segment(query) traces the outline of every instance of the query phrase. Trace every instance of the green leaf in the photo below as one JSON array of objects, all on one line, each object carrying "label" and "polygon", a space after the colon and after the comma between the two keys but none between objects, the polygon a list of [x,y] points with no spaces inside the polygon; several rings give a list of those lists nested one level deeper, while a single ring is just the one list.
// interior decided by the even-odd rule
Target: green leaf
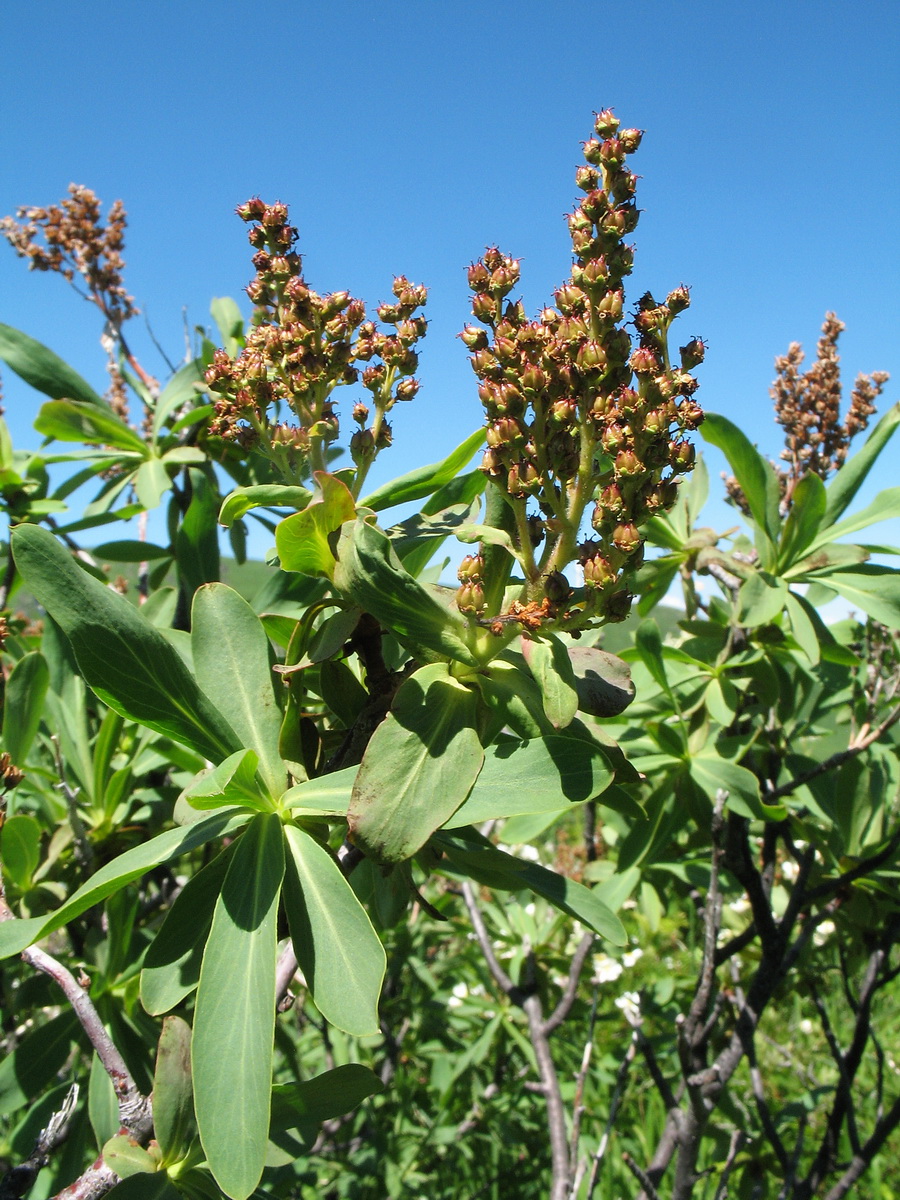
[{"label": "green leaf", "polygon": [[157,1171],[158,1161],[135,1140],[124,1134],[119,1134],[109,1140],[103,1147],[102,1156],[107,1166],[125,1180],[137,1174],[153,1174]]},{"label": "green leaf", "polygon": [[170,1016],[165,1019],[158,1045],[152,1097],[154,1133],[161,1150],[163,1164],[179,1162],[187,1154],[195,1130],[191,1068],[191,1028],[180,1017]]},{"label": "green leaf", "polygon": [[385,533],[360,519],[343,526],[337,546],[334,582],[339,589],[349,595],[362,609],[371,613],[405,644],[420,650],[424,648],[438,654],[476,667],[478,661],[464,639],[467,629],[461,618],[446,608],[402,566]]},{"label": "green leaf", "polygon": [[244,323],[242,313],[236,302],[230,297],[216,297],[210,303],[210,313],[217,326],[222,343],[229,354],[233,357],[238,349],[238,341],[243,338]]},{"label": "green leaf", "polygon": [[556,812],[599,796],[613,783],[614,775],[602,746],[583,738],[557,734],[522,741],[509,739],[487,749],[484,765],[467,799],[445,824],[445,829],[479,824],[487,820],[525,814]]},{"label": "green leaf", "polygon": [[135,847],[106,864],[87,881],[53,914],[20,920],[8,920],[0,924],[0,959],[19,953],[28,946],[60,928],[86,910],[159,865],[177,858],[217,838],[232,834],[246,822],[247,816],[230,810],[216,812],[188,827],[171,829]]},{"label": "green leaf", "polygon": [[538,641],[528,638],[522,638],[522,652],[529,669],[541,693],[543,709],[547,718],[555,729],[564,728],[572,722],[578,709],[579,699],[573,666],[565,643],[556,635],[550,634]]},{"label": "green leaf", "polygon": [[710,800],[714,800],[719,789],[727,791],[726,807],[740,815],[755,819],[763,816],[758,779],[750,771],[718,755],[712,746],[691,757],[689,767],[691,777]]},{"label": "green leaf", "polygon": [[370,739],[356,778],[348,816],[349,835],[352,841],[378,862],[399,862],[412,857],[464,801],[482,766],[484,755],[476,730],[476,695],[453,678],[446,664],[436,663],[419,669],[402,684],[393,701],[391,712]]},{"label": "green leaf", "polygon": [[257,776],[258,756],[254,750],[248,749],[236,752],[214,768],[205,769],[180,795],[192,807],[199,810],[217,809],[229,805],[238,805],[264,811],[273,811],[273,800],[262,791]]},{"label": "green leaf", "polygon": [[130,562],[135,563],[154,561],[172,557],[172,550],[168,548],[137,540],[121,540],[104,543],[92,548],[92,553],[96,558],[116,562]]},{"label": "green leaf", "polygon": [[80,1027],[74,1013],[66,1011],[33,1029],[22,1037],[17,1046],[0,1060],[0,1115],[5,1116],[22,1107],[45,1089],[62,1069],[69,1056],[72,1042],[76,1040]]},{"label": "green leaf", "polygon": [[91,1062],[88,1091],[88,1110],[90,1122],[98,1145],[101,1152],[104,1145],[119,1132],[121,1126],[118,1101],[113,1083],[95,1051],[91,1057]]},{"label": "green leaf", "polygon": [[820,641],[816,621],[821,625],[821,619],[804,598],[789,591],[785,598],[785,604],[791,624],[793,636],[814,667],[820,662]]},{"label": "green leaf", "polygon": [[183,585],[191,594],[205,583],[216,582],[220,576],[220,561],[217,520],[220,503],[215,477],[209,472],[195,468],[188,468],[191,490],[191,500],[175,538],[175,546],[179,575]]},{"label": "green leaf", "polygon": [[203,382],[203,369],[200,360],[196,359],[182,366],[174,375],[159,395],[153,407],[152,437],[156,443],[167,420],[175,413],[186,405],[195,406],[199,400],[199,393],[194,385]]},{"label": "green leaf", "polygon": [[0,829],[0,857],[4,871],[20,891],[27,891],[32,885],[32,876],[40,861],[41,826],[34,817],[26,813],[20,813],[6,818]]},{"label": "green leaf", "polygon": [[884,414],[869,435],[862,449],[841,467],[827,488],[826,526],[836,523],[851,502],[880,454],[900,423],[900,401]]},{"label": "green leaf", "polygon": [[257,507],[284,507],[302,510],[308,506],[314,494],[304,487],[273,484],[267,485],[255,485],[237,488],[228,495],[222,504],[218,519],[221,525],[229,527],[248,512]]},{"label": "green leaf", "polygon": [[378,1032],[378,1002],[386,965],[384,950],[364,909],[330,853],[306,833],[294,826],[286,826],[284,831],[289,855],[285,892],[285,904],[295,952],[317,1008],[330,1023],[356,1037]]},{"label": "green leaf", "polygon": [[2,743],[12,762],[20,767],[24,765],[42,719],[44,698],[49,684],[49,672],[46,660],[37,650],[26,654],[15,664],[6,682],[3,704]]},{"label": "green leaf", "polygon": [[280,522],[276,531],[276,546],[282,569],[312,576],[334,577],[335,559],[331,544],[332,535],[345,523],[354,520],[356,507],[352,494],[341,480],[324,472],[315,472],[314,476],[321,491],[305,508]]},{"label": "green leaf", "polygon": [[747,501],[752,517],[763,534],[763,545],[760,549],[764,568],[774,566],[774,545],[780,533],[779,494],[777,480],[773,468],[739,428],[726,418],[714,413],[707,412],[700,430],[704,440],[723,451]]},{"label": "green leaf", "polygon": [[893,629],[900,629],[900,570],[872,564],[864,564],[854,568],[843,568],[832,571],[821,577],[822,582],[870,616]]},{"label": "green leaf", "polygon": [[93,443],[135,453],[145,459],[149,453],[148,447],[137,433],[105,406],[99,406],[93,402],[68,399],[48,401],[42,406],[34,423],[35,430],[47,437],[62,441]]},{"label": "green leaf", "polygon": [[176,897],[144,958],[140,984],[141,1001],[146,1011],[155,1017],[168,1012],[183,1000],[197,985],[200,975],[202,954],[230,857],[230,849],[225,849],[190,879]]},{"label": "green leaf", "polygon": [[616,945],[624,945],[627,939],[622,924],[608,906],[590,889],[531,861],[519,859],[498,849],[472,828],[452,832],[442,831],[434,836],[435,844],[444,851],[452,867],[491,888],[516,891],[528,889],[541,896],[558,909],[579,920]]},{"label": "green leaf", "polygon": [[811,473],[801,479],[794,490],[790,512],[784,524],[779,552],[779,568],[784,570],[801,558],[806,550],[815,542],[824,522],[827,499],[824,484],[818,475]]},{"label": "green leaf", "polygon": [[741,584],[738,595],[738,619],[740,624],[746,628],[754,628],[772,621],[781,614],[786,602],[787,586],[783,580],[777,579],[763,572],[757,572],[749,577]]},{"label": "green leaf", "polygon": [[172,481],[165,464],[162,460],[156,457],[151,457],[141,464],[134,477],[134,487],[139,501],[144,509],[151,510],[159,506],[164,495],[171,487]]},{"label": "green leaf", "polygon": [[822,545],[883,520],[900,518],[900,487],[894,487],[881,491],[868,506],[852,516],[825,529],[811,548],[811,554]]},{"label": "green leaf", "polygon": [[204,695],[179,656],[161,632],[145,621],[129,602],[85,573],[50,533],[34,525],[19,526],[12,534],[13,554],[28,589],[67,635],[83,678],[107,705],[129,718],[185,744],[215,763],[240,747],[240,741],[211,701]]},{"label": "green leaf", "polygon": [[281,795],[287,784],[286,772],[278,750],[281,715],[274,692],[275,678],[269,666],[269,642],[262,624],[248,603],[234,590],[220,582],[199,587],[193,598],[191,640],[194,668],[199,685],[237,735],[243,746],[252,748],[258,754],[260,774],[274,799]]},{"label": "green leaf", "polygon": [[[108,1194],[111,1200],[182,1200],[183,1194],[172,1185],[166,1173],[157,1171],[153,1174],[141,1173],[132,1175],[115,1186]],[[219,1195],[210,1193],[210,1200],[221,1200]]]},{"label": "green leaf", "polygon": [[268,1138],[275,1016],[276,916],[284,869],[284,842],[279,817],[262,813],[253,819],[236,847],[216,908],[204,956],[195,1006],[192,1052],[195,1107],[201,1142],[215,1180],[232,1200],[246,1200],[257,1186],[263,1169]]},{"label": "green leaf", "polygon": [[366,1099],[385,1090],[385,1086],[372,1070],[360,1064],[349,1063],[304,1081],[277,1085],[273,1089],[274,1096],[278,1098],[280,1108],[291,1110],[293,1116],[317,1122],[332,1120],[350,1112]]},{"label": "green leaf", "polygon": [[589,715],[599,717],[612,717],[620,715],[634,700],[635,690],[628,664],[616,656],[596,647],[574,645],[568,647],[568,655],[572,663],[579,710]]},{"label": "green leaf", "polygon": [[642,661],[652,678],[665,693],[671,696],[671,687],[667,677],[663,655],[663,646],[659,627],[654,619],[646,619],[640,623],[635,634],[635,646]]},{"label": "green leaf", "polygon": [[480,428],[473,433],[441,462],[421,467],[395,479],[375,490],[361,501],[361,506],[376,511],[429,496],[456,476],[469,462],[484,442],[484,430]]},{"label": "green leaf", "polygon": [[281,799],[281,804],[286,808],[301,807],[312,813],[345,815],[348,810],[357,773],[359,768],[355,765],[337,772],[330,773],[297,785],[288,790]]},{"label": "green leaf", "polygon": [[51,350],[28,335],[8,325],[0,324],[0,356],[15,373],[33,388],[54,399],[66,398],[83,401],[102,410],[111,411],[106,403],[81,376]]}]

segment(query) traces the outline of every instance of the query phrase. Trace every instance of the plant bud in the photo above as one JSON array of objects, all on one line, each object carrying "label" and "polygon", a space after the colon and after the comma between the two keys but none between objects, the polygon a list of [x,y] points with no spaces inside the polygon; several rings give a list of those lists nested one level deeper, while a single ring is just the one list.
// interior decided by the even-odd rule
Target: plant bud
[{"label": "plant bud", "polygon": [[638,148],[641,142],[644,131],[637,129],[627,129],[619,131],[618,137],[626,153],[629,154],[634,153]]},{"label": "plant bud", "polygon": [[611,109],[605,109],[595,115],[595,122],[594,126],[597,136],[603,139],[610,137],[616,133],[619,128],[620,123]]},{"label": "plant bud", "polygon": [[577,405],[573,399],[562,399],[553,403],[547,415],[550,423],[562,429],[572,428],[577,419]]},{"label": "plant bud", "polygon": [[636,193],[637,187],[637,176],[632,172],[625,170],[619,170],[612,181],[610,187],[613,198],[617,203],[621,203],[632,200]]},{"label": "plant bud", "polygon": [[386,367],[382,364],[377,364],[366,368],[363,372],[362,377],[363,384],[366,388],[374,393],[380,391],[383,387],[387,376]]},{"label": "plant bud", "polygon": [[468,283],[471,290],[478,292],[483,290],[490,284],[491,272],[485,267],[484,263],[479,261],[473,264],[468,268],[467,275]]},{"label": "plant bud", "polygon": [[591,339],[587,341],[580,347],[576,356],[576,364],[580,370],[587,372],[604,369],[607,364],[607,355],[603,346],[600,342]]},{"label": "plant bud", "polygon": [[627,446],[628,440],[624,427],[616,423],[612,423],[606,427],[601,435],[601,445],[607,454],[616,454]]},{"label": "plant bud", "polygon": [[615,582],[616,578],[616,573],[608,559],[601,554],[595,554],[584,562],[583,566],[585,586],[602,589]]},{"label": "plant bud", "polygon": [[420,383],[418,379],[414,378],[407,378],[400,381],[397,386],[395,394],[398,401],[411,401],[417,394],[420,388]]},{"label": "plant bud", "polygon": [[499,304],[492,296],[484,292],[480,292],[474,296],[472,304],[473,315],[479,320],[492,325],[499,315]]},{"label": "plant bud", "polygon": [[546,597],[554,604],[564,604],[571,594],[571,587],[564,574],[559,571],[554,571],[544,577],[544,589]]},{"label": "plant bud", "polygon": [[684,371],[690,371],[704,360],[706,347],[703,341],[698,338],[694,338],[685,345],[680,348],[681,365]]},{"label": "plant bud", "polygon": [[507,336],[496,337],[494,342],[493,349],[497,359],[500,363],[506,365],[517,361],[518,357],[518,348],[517,343],[514,339]]},{"label": "plant bud", "polygon": [[695,459],[695,450],[693,445],[686,440],[679,442],[671,442],[669,449],[669,463],[675,471],[689,470],[693,467]]},{"label": "plant bud", "polygon": [[660,371],[662,365],[655,351],[648,347],[638,347],[631,356],[630,365],[635,374],[642,375],[650,375]]},{"label": "plant bud", "polygon": [[621,622],[628,617],[634,597],[628,590],[621,590],[603,598],[603,614],[608,622],[613,623]]},{"label": "plant bud", "polygon": [[634,451],[626,448],[618,453],[615,460],[615,469],[617,477],[636,477],[645,474],[645,467]]},{"label": "plant bud", "polygon": [[599,505],[605,513],[616,515],[620,513],[624,510],[625,504],[624,498],[618,485],[614,483],[608,485],[602,490],[599,500]]},{"label": "plant bud", "polygon": [[583,151],[585,159],[588,163],[595,167],[600,165],[601,161],[601,157],[602,143],[596,139],[593,138],[583,144]]},{"label": "plant bud", "polygon": [[458,569],[457,575],[460,582],[470,582],[479,581],[483,578],[484,564],[484,559],[482,555],[466,555],[463,559]]},{"label": "plant bud", "polygon": [[483,329],[476,326],[468,325],[464,329],[459,335],[468,349],[474,351],[486,349],[488,345],[488,341],[487,332]]},{"label": "plant bud", "polygon": [[585,197],[581,205],[581,210],[592,223],[598,221],[609,212],[609,203],[606,191],[596,189]]},{"label": "plant bud", "polygon": [[501,457],[492,449],[487,449],[483,455],[480,470],[492,478],[498,478],[502,473],[504,469]]},{"label": "plant bud", "polygon": [[350,453],[353,460],[358,463],[368,461],[374,456],[375,448],[375,441],[371,429],[359,429],[350,437]]},{"label": "plant bud", "polygon": [[639,549],[641,542],[639,531],[633,523],[629,522],[616,526],[612,538],[613,543],[618,550],[627,556],[631,556]]},{"label": "plant bud", "polygon": [[485,597],[483,589],[480,583],[465,582],[456,592],[456,602],[458,610],[465,613],[478,613],[484,610],[485,604]]},{"label": "plant bud", "polygon": [[528,365],[522,373],[520,382],[526,393],[538,393],[542,392],[547,388],[549,381],[548,375],[539,366]]},{"label": "plant bud", "polygon": [[690,290],[686,285],[682,284],[677,288],[669,293],[666,299],[666,305],[670,313],[674,316],[686,310],[690,305]]},{"label": "plant bud", "polygon": [[702,422],[704,417],[703,409],[694,401],[689,399],[684,399],[678,407],[677,413],[679,421],[686,430],[696,430]]},{"label": "plant bud", "polygon": [[624,147],[619,139],[613,136],[604,140],[601,145],[599,151],[599,159],[605,165],[617,165],[623,160],[626,152]]},{"label": "plant bud", "polygon": [[533,514],[527,517],[527,523],[530,543],[535,550],[543,542],[546,532],[545,521]]},{"label": "plant bud", "polygon": [[518,281],[520,273],[518,261],[509,260],[492,273],[489,287],[492,293],[499,298],[505,297],[513,288]]},{"label": "plant bud", "polygon": [[370,412],[369,408],[361,402],[357,402],[354,406],[352,412],[352,417],[355,422],[361,426],[365,425],[368,419]]},{"label": "plant bud", "polygon": [[598,172],[591,167],[583,166],[576,169],[575,181],[580,190],[587,192],[594,190],[598,186],[600,178]]}]

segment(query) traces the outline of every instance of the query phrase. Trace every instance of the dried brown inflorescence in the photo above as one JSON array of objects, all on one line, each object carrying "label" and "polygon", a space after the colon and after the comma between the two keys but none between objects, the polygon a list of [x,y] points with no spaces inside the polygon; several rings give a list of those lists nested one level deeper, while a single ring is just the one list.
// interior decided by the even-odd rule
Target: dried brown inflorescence
[{"label": "dried brown inflorescence", "polygon": [[[294,250],[298,230],[289,224],[286,204],[267,205],[256,197],[238,208],[238,215],[248,223],[256,275],[246,290],[257,309],[245,348],[236,358],[218,349],[205,379],[217,402],[210,429],[213,434],[262,451],[277,464],[286,478],[301,479],[309,469],[325,470],[327,448],[339,435],[339,424],[332,393],[336,387],[361,380],[372,396],[373,417],[367,404],[356,403],[351,416],[358,427],[350,440],[350,451],[357,468],[357,489],[377,452],[391,443],[391,431],[385,417],[397,401],[412,399],[418,391],[416,343],[426,334],[426,321],[419,311],[426,302],[427,290],[399,275],[393,282],[394,300],[377,308],[378,319],[394,328],[384,334],[366,316],[365,304],[344,291],[321,295],[309,288],[303,277],[301,256]],[[355,363],[368,363],[361,372]]]},{"label": "dried brown inflorescence", "polygon": [[[109,358],[110,387],[107,397],[115,412],[125,420],[128,411],[125,387],[115,356],[116,343],[120,344],[127,359],[152,393],[159,387],[131,356],[122,334],[122,325],[139,312],[123,283],[124,266],[123,251],[127,215],[122,201],[116,199],[103,222],[101,215],[101,203],[92,190],[72,182],[68,189],[68,198],[48,207],[23,206],[17,210],[17,219],[9,216],[0,219],[0,231],[19,256],[28,259],[29,270],[57,272],[100,309],[106,321],[103,343]],[[87,289],[83,292],[78,281]]]},{"label": "dried brown inflorescence", "polygon": [[[620,621],[632,603],[626,580],[642,560],[641,524],[674,504],[679,477],[693,468],[695,450],[684,434],[698,427],[703,415],[693,397],[697,384],[690,371],[704,359],[703,341],[689,340],[672,364],[667,335],[673,319],[690,305],[688,288],[679,286],[660,304],[647,292],[639,301],[633,319],[638,344],[625,327],[624,279],[632,271],[633,249],[624,239],[637,227],[636,180],[626,161],[640,144],[641,131],[621,128],[609,110],[596,115],[595,136],[583,146],[586,163],[575,175],[584,198],[567,219],[575,258],[570,276],[555,294],[556,304],[529,321],[521,302],[507,299],[519,280],[519,263],[492,247],[468,271],[476,321],[462,332],[488,419],[483,470],[515,510],[519,551],[525,568],[531,612],[558,611],[570,591],[562,570],[575,559],[582,565],[588,598],[581,615],[571,614],[573,629],[585,614]],[[466,565],[458,600],[463,611],[479,611],[480,581]],[[580,524],[588,509],[594,536],[578,542]]]},{"label": "dried brown inflorescence", "polygon": [[[784,512],[788,509],[797,483],[807,474],[815,474],[824,480],[840,468],[846,459],[853,437],[867,427],[870,416],[876,411],[875,403],[889,378],[888,372],[879,371],[858,375],[852,391],[846,419],[841,420],[842,390],[837,342],[845,326],[832,311],[824,318],[815,361],[805,373],[801,370],[805,355],[800,343],[791,343],[786,354],[775,358],[776,377],[770,389],[775,408],[775,418],[785,431],[785,447],[780,457],[789,464],[787,469],[777,468]],[[739,485],[733,477],[726,477],[726,485],[731,499],[746,513],[748,509]]]}]

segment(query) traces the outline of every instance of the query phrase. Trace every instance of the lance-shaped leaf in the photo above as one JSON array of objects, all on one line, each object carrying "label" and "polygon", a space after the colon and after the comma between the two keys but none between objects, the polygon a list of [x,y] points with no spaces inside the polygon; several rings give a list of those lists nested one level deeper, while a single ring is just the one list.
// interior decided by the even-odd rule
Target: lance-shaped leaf
[{"label": "lance-shaped leaf", "polygon": [[195,359],[179,369],[156,399],[153,409],[152,435],[155,441],[159,436],[166,421],[178,410],[189,404],[194,405],[199,401],[199,394],[195,384],[203,382],[203,368],[200,359]]},{"label": "lance-shaped leaf", "polygon": [[0,1061],[0,1116],[6,1116],[25,1105],[44,1090],[57,1076],[69,1058],[72,1042],[78,1039],[80,1027],[73,1011],[66,1009],[62,1013],[25,1034],[14,1049],[7,1052]]},{"label": "lance-shaped leaf", "polygon": [[144,958],[140,984],[141,1001],[146,1011],[155,1017],[168,1012],[183,1000],[198,985],[203,951],[232,851],[230,847],[220,853],[186,883],[175,899]]},{"label": "lance-shaped leaf", "polygon": [[362,1037],[378,1031],[378,1002],[386,964],[385,952],[365,910],[329,852],[305,832],[295,826],[286,826],[284,831],[289,854],[285,885],[285,904],[295,953],[316,1005],[327,1021],[348,1033]]},{"label": "lance-shaped leaf", "polygon": [[334,583],[363,609],[371,613],[406,645],[419,650],[425,649],[472,666],[479,664],[465,640],[467,629],[461,618],[446,608],[404,568],[383,531],[359,519],[342,527],[337,547]]},{"label": "lance-shaped leaf", "polygon": [[305,487],[273,484],[266,485],[254,485],[238,488],[231,492],[222,503],[218,519],[221,525],[229,527],[248,512],[257,507],[285,507],[300,510],[305,509],[314,495]]},{"label": "lance-shaped leaf", "polygon": [[360,506],[377,511],[428,496],[452,480],[469,462],[484,442],[484,429],[478,429],[441,462],[424,466],[386,483],[365,497]]},{"label": "lance-shaped leaf", "polygon": [[729,420],[717,414],[707,412],[701,430],[703,438],[723,451],[743,492],[752,516],[763,537],[759,547],[764,568],[774,567],[774,544],[780,533],[779,491],[774,469],[752,444],[743,432]]},{"label": "lance-shaped leaf", "polygon": [[46,660],[39,652],[34,651],[25,655],[15,664],[6,682],[3,703],[2,738],[3,747],[14,764],[23,766],[41,721],[43,710],[43,703],[49,682],[49,672]]},{"label": "lance-shaped leaf", "polygon": [[837,521],[852,501],[878,457],[900,424],[900,401],[883,415],[869,435],[862,449],[846,462],[836,474],[827,489],[827,500],[825,523],[830,525]]},{"label": "lance-shaped leaf", "polygon": [[623,945],[627,938],[622,924],[609,907],[589,888],[530,861],[516,858],[500,850],[471,827],[450,832],[442,831],[435,835],[435,842],[445,853],[452,868],[491,888],[511,891],[530,890],[541,896],[558,909],[578,919],[616,945]]},{"label": "lance-shaped leaf", "polygon": [[895,519],[900,515],[900,487],[893,487],[880,492],[871,503],[855,514],[825,529],[816,539],[809,552],[813,553],[821,546],[836,539],[858,531],[870,525],[884,520]]},{"label": "lance-shaped leaf", "polygon": [[170,1016],[165,1019],[158,1045],[153,1090],[153,1111],[154,1133],[162,1154],[162,1162],[166,1164],[180,1161],[188,1151],[195,1129],[190,1055],[191,1041],[191,1028],[180,1017]]},{"label": "lance-shaped leaf", "polygon": [[48,401],[42,406],[33,427],[44,436],[59,440],[102,444],[147,457],[150,453],[147,445],[128,424],[105,407],[98,407],[95,403],[69,399]]},{"label": "lance-shaped leaf", "polygon": [[347,486],[335,476],[316,471],[315,478],[321,492],[307,507],[282,521],[276,529],[276,545],[282,569],[312,576],[324,576],[330,579],[334,577],[335,559],[331,544],[332,535],[346,522],[353,520],[356,512],[355,501]]},{"label": "lance-shaped leaf", "polygon": [[727,792],[726,804],[729,809],[742,816],[757,819],[764,815],[758,780],[751,771],[720,756],[711,745],[690,758],[689,768],[692,779],[710,800],[714,800],[718,791],[723,790]]},{"label": "lance-shaped leaf", "polygon": [[20,890],[25,891],[31,887],[33,874],[40,861],[41,826],[35,818],[27,813],[19,813],[6,818],[0,828],[0,860],[4,871]]},{"label": "lance-shaped leaf", "polygon": [[454,828],[515,815],[555,812],[599,796],[612,784],[615,774],[602,747],[587,739],[559,734],[524,741],[509,739],[489,748],[485,755],[484,765],[467,799],[445,824],[444,828]]},{"label": "lance-shaped leaf", "polygon": [[862,564],[853,568],[841,568],[819,576],[822,583],[838,592],[841,596],[870,616],[893,629],[900,629],[900,573],[897,569],[871,564]]},{"label": "lance-shaped leaf", "polygon": [[198,683],[240,739],[243,746],[252,748],[258,754],[260,775],[276,799],[286,787],[286,772],[278,750],[281,715],[274,692],[274,677],[269,664],[269,642],[261,622],[248,603],[234,590],[221,583],[212,583],[199,588],[193,599],[191,643],[194,667]]},{"label": "lance-shaped leaf", "polygon": [[233,805],[245,806],[262,811],[273,811],[274,801],[264,793],[257,776],[258,756],[254,750],[248,749],[236,752],[214,768],[204,770],[182,793],[180,798],[197,810],[208,810]]},{"label": "lance-shaped leaf", "polygon": [[446,664],[435,663],[417,670],[398,690],[389,715],[376,730],[366,750],[355,781],[347,820],[352,841],[378,862],[399,862],[412,857],[464,801],[482,766],[484,755],[475,727],[476,703],[474,694],[452,677]]},{"label": "lance-shaped leaf", "polygon": [[275,1015],[276,915],[284,868],[284,842],[279,818],[269,813],[255,817],[235,849],[216,908],[204,956],[196,1001],[192,1043],[192,1061],[196,1115],[202,1145],[215,1180],[232,1200],[245,1200],[257,1187],[265,1161],[269,1125]]},{"label": "lance-shaped leaf", "polygon": [[790,512],[784,525],[779,552],[779,565],[783,570],[799,559],[816,540],[824,521],[827,501],[824,484],[818,475],[811,473],[801,479],[794,490]]},{"label": "lance-shaped leaf", "polygon": [[50,349],[21,331],[4,324],[0,324],[0,356],[15,373],[33,388],[54,399],[69,398],[86,402],[102,410],[111,411],[106,403],[82,377]]},{"label": "lance-shaped leaf", "polygon": [[120,714],[183,743],[217,763],[242,746],[227,721],[199,687],[178,654],[160,631],[142,618],[136,607],[82,570],[52,534],[34,525],[21,525],[11,535],[15,561],[28,589],[67,635],[83,678],[103,701]]},{"label": "lance-shaped leaf", "polygon": [[247,822],[247,815],[224,809],[202,819],[188,827],[171,829],[135,847],[103,866],[53,914],[20,920],[10,920],[0,923],[0,959],[18,953],[34,942],[57,930],[89,908],[161,864],[172,860],[217,838],[233,833]]},{"label": "lance-shaped leaf", "polygon": [[350,1112],[371,1095],[377,1094],[385,1090],[385,1085],[370,1069],[360,1064],[349,1063],[304,1081],[275,1085],[273,1092],[282,1110],[290,1110],[295,1118],[299,1117],[317,1122],[331,1120]]},{"label": "lance-shaped leaf", "polygon": [[565,645],[559,637],[551,634],[539,641],[528,638],[522,638],[522,651],[532,675],[540,690],[544,712],[554,728],[560,729],[570,724],[578,710],[579,700],[573,666]]}]

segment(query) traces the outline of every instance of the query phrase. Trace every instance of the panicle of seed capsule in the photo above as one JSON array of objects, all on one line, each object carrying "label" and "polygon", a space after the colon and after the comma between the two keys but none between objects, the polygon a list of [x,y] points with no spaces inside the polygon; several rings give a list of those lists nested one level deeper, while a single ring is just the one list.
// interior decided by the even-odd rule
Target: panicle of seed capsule
[{"label": "panicle of seed capsule", "polygon": [[[419,311],[426,303],[427,289],[399,275],[393,282],[394,300],[377,308],[379,320],[395,328],[387,334],[368,318],[365,304],[345,290],[322,295],[310,288],[303,275],[301,255],[296,251],[297,229],[289,223],[288,207],[280,201],[270,205],[256,197],[239,206],[236,213],[251,226],[248,232],[256,274],[246,290],[257,309],[244,348],[236,358],[218,349],[206,374],[206,384],[217,399],[210,432],[250,448],[264,440],[288,453],[295,464],[301,463],[314,440],[327,445],[339,437],[339,424],[331,394],[336,387],[361,381],[372,394],[376,415],[371,427],[365,428],[370,408],[357,402],[352,417],[360,427],[351,437],[351,453],[356,464],[365,463],[390,441],[390,429],[383,418],[396,402],[413,399],[418,390],[416,345],[426,333],[426,321]],[[274,415],[286,406],[297,422],[275,422]],[[369,363],[361,372],[356,363]]]},{"label": "panicle of seed capsule", "polygon": [[[802,371],[805,356],[800,342],[791,343],[786,354],[775,358],[776,377],[770,389],[775,409],[775,420],[785,430],[785,447],[780,457],[789,464],[787,469],[776,467],[784,509],[789,508],[795,486],[806,474],[815,474],[824,480],[840,468],[846,460],[852,438],[867,427],[870,416],[876,411],[875,403],[889,378],[888,373],[879,371],[858,375],[851,393],[846,419],[841,420],[842,388],[837,342],[845,326],[832,311],[825,316],[817,346],[817,356],[807,371]],[[726,486],[730,497],[744,512],[748,511],[745,498],[735,479],[726,476]]]},{"label": "panicle of seed capsule", "polygon": [[99,305],[107,318],[116,328],[139,312],[123,284],[124,261],[122,256],[127,215],[121,200],[113,202],[104,224],[101,218],[100,201],[90,189],[73,183],[69,185],[67,198],[49,207],[20,207],[17,212],[18,221],[10,216],[0,219],[0,231],[19,256],[27,258],[30,269],[57,272],[72,283],[78,275],[87,286],[89,297]]},{"label": "panicle of seed capsule", "polygon": [[607,109],[595,118],[595,136],[583,145],[587,165],[577,168],[576,181],[584,196],[567,219],[574,259],[570,274],[535,321],[527,318],[521,303],[509,298],[520,277],[520,263],[492,246],[467,271],[475,323],[462,331],[487,417],[486,450],[481,469],[516,502],[532,496],[544,524],[571,510],[572,494],[589,495],[593,503],[592,524],[595,536],[579,546],[578,555],[600,616],[615,620],[628,614],[627,577],[641,562],[641,524],[674,503],[678,478],[693,468],[694,452],[685,435],[698,427],[703,415],[693,396],[698,384],[689,372],[703,360],[705,344],[695,337],[681,348],[678,366],[670,364],[667,335],[673,319],[690,305],[689,290],[682,284],[659,303],[648,292],[639,299],[633,319],[638,344],[624,327],[625,281],[633,267],[633,249],[625,240],[637,225],[636,178],[626,160],[640,145],[641,131],[622,128],[613,113]]}]

